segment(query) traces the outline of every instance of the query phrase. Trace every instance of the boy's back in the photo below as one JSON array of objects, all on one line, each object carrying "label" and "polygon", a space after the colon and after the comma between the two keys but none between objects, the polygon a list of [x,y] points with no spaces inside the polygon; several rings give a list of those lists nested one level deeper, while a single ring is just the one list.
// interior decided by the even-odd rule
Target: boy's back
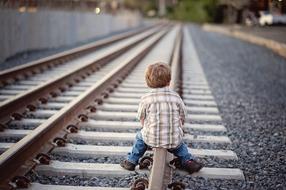
[{"label": "boy's back", "polygon": [[145,75],[145,79],[148,87],[153,88],[151,92],[142,97],[139,106],[137,118],[142,124],[142,130],[137,132],[132,150],[128,155],[127,159],[121,162],[120,165],[125,169],[133,171],[138,163],[140,158],[143,156],[149,146],[154,147],[161,147],[165,148],[179,158],[182,165],[189,173],[197,172],[204,166],[193,159],[193,156],[188,151],[188,146],[182,141],[183,135],[182,127],[186,116],[186,110],[183,102],[178,94],[170,90],[169,88],[171,77],[171,71],[168,65],[161,63],[157,63],[148,66]]},{"label": "boy's back", "polygon": [[182,140],[183,135],[182,126],[182,122],[186,116],[186,112],[184,104],[179,95],[175,92],[169,89],[169,87],[163,87],[154,89],[149,93],[143,96],[139,105],[138,114],[138,119],[144,119],[143,129],[141,130],[144,141],[149,145],[153,147],[175,148],[179,145]]}]

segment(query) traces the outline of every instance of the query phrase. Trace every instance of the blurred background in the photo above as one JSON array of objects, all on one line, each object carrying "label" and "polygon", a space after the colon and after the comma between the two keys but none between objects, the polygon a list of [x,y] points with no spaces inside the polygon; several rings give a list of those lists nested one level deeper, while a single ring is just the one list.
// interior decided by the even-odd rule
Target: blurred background
[{"label": "blurred background", "polygon": [[[34,0],[0,0],[0,62],[3,69],[61,51],[111,35],[147,25],[159,19],[166,19],[197,23],[201,24],[208,23],[222,24],[228,26],[239,28],[248,32],[250,27],[255,28],[253,33],[268,36],[278,36],[276,40],[283,41],[281,30],[285,35],[286,13],[286,0],[143,0]],[[270,26],[276,26],[273,30]]]}]

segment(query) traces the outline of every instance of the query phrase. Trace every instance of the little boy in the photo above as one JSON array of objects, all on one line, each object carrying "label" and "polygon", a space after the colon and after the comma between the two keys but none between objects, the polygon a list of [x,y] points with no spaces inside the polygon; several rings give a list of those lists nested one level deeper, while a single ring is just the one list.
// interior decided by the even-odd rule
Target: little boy
[{"label": "little boy", "polygon": [[139,160],[144,154],[149,146],[152,147],[161,147],[165,148],[179,158],[184,169],[191,173],[197,172],[204,166],[193,159],[193,156],[188,151],[187,146],[183,141],[183,132],[182,128],[187,114],[183,101],[177,93],[169,89],[171,77],[171,71],[169,65],[162,63],[157,63],[148,66],[145,75],[145,79],[148,87],[152,88],[152,91],[143,96],[140,100],[137,118],[140,120],[143,128],[137,134],[132,150],[128,155],[127,159],[121,162],[120,165],[124,168],[131,171],[135,170],[135,166],[137,165]]}]

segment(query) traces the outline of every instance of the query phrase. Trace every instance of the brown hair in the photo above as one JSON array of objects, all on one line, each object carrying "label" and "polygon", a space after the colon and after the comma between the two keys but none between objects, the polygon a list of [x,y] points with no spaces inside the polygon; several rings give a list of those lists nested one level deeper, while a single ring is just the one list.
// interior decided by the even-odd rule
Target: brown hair
[{"label": "brown hair", "polygon": [[161,62],[153,64],[152,64],[147,67],[145,74],[145,78],[147,85],[151,88],[161,88],[166,86],[170,83],[171,77],[171,71],[170,67],[166,64]]}]

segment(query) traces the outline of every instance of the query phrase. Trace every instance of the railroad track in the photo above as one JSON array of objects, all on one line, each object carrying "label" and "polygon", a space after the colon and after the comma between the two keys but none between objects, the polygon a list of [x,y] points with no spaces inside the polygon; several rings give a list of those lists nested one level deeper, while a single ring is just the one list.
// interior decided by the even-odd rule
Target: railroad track
[{"label": "railroad track", "polygon": [[[13,112],[15,107],[19,108],[20,107],[24,108],[27,106],[26,102],[32,103],[37,93],[37,97],[44,97],[48,91],[51,92],[54,86],[65,85],[69,79],[70,80],[68,85],[72,85],[73,82],[80,79],[75,79],[76,75],[78,76],[83,75],[87,72],[94,72],[111,60],[140,42],[155,32],[158,28],[149,29],[149,27],[143,29],[118,35],[109,39],[101,40],[97,42],[73,49],[69,51],[45,58],[25,65],[10,69],[6,71],[0,72],[0,114],[1,122],[8,119],[9,114]],[[21,101],[24,99],[28,101]]]},{"label": "railroad track", "polygon": [[[75,189],[129,189],[131,181],[137,178],[136,183],[144,183],[149,174],[149,190],[166,189],[167,185],[172,183],[173,170],[166,165],[172,158],[165,150],[156,149],[153,157],[154,163],[151,171],[146,170],[138,170],[134,172],[127,171],[121,168],[118,163],[124,158],[130,149],[135,136],[135,132],[140,128],[140,124],[135,119],[138,103],[141,96],[149,90],[144,82],[144,71],[147,65],[159,61],[172,64],[172,88],[180,92],[190,113],[189,119],[185,126],[185,140],[189,143],[232,143],[227,136],[195,135],[189,134],[198,131],[220,132],[226,130],[221,123],[221,119],[210,91],[190,38],[186,32],[182,33],[179,26],[160,26],[156,28],[151,28],[122,41],[118,41],[117,45],[108,45],[112,50],[103,49],[101,54],[97,53],[96,60],[91,61],[88,67],[74,69],[63,77],[46,81],[44,87],[37,89],[34,97],[26,98],[27,91],[16,96],[23,102],[23,96],[27,101],[15,108],[6,110],[4,105],[0,107],[2,126],[0,150],[4,153],[0,154],[1,186],[4,190],[10,187],[37,189],[70,189],[70,184]],[[240,169],[226,168],[213,168],[205,167],[202,171],[194,175],[210,178],[231,179],[245,179]],[[236,154],[229,150],[191,149],[192,153],[198,157],[215,157],[221,159],[237,159]],[[6,87],[10,85],[16,86],[22,81],[18,77],[18,81],[12,80],[8,83],[3,83]],[[10,102],[10,105],[16,105],[17,98],[11,98],[2,102]],[[40,76],[51,76],[56,73],[52,71]],[[184,178],[185,172],[179,172],[180,178]],[[86,185],[95,186],[110,186],[108,187],[85,187]],[[69,68],[69,63],[65,63],[62,68]],[[184,42],[181,46],[181,36],[184,36]],[[179,59],[181,51],[183,53],[182,60]],[[88,181],[80,187],[81,182]],[[152,152],[147,153],[152,157]],[[31,178],[33,183],[29,184]]]}]

